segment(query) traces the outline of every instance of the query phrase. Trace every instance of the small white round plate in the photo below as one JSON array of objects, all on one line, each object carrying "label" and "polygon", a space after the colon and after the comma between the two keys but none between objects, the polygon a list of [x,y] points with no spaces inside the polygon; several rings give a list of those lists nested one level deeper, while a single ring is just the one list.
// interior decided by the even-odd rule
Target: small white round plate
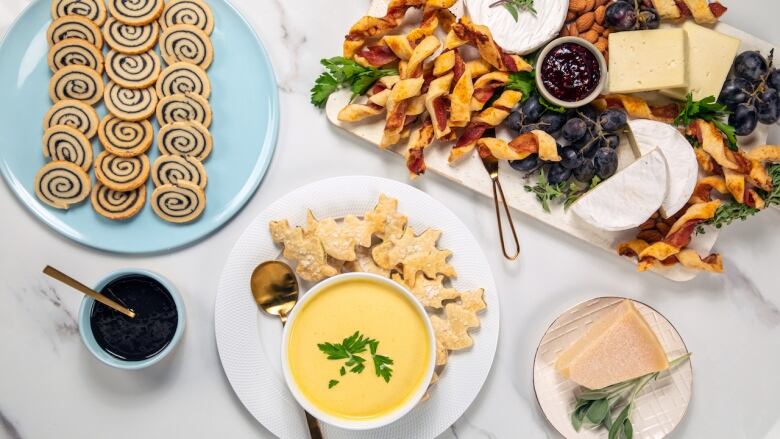
[{"label": "small white round plate", "polygon": [[[563,436],[570,439],[601,439],[609,437],[605,429],[589,429],[584,426],[578,434],[572,427],[570,417],[575,398],[576,384],[560,376],[555,369],[555,362],[560,353],[582,337],[594,322],[624,299],[616,297],[601,297],[582,303],[568,310],[555,320],[543,337],[538,348],[534,363],[534,388],[538,402],[548,421]],[[685,362],[670,372],[663,373],[654,381],[648,384],[637,399],[631,416],[635,439],[660,439],[668,435],[679,424],[686,412],[692,395],[692,362]],[[668,320],[654,309],[640,302],[632,301],[657,336],[670,360],[685,355],[688,351],[680,335]]]},{"label": "small white round plate", "polygon": [[403,418],[383,428],[365,431],[350,431],[322,425],[326,438],[394,439],[434,438],[451,426],[466,410],[477,396],[490,371],[497,345],[499,326],[499,304],[496,286],[489,265],[476,240],[463,223],[440,202],[413,187],[391,180],[373,177],[340,177],[316,182],[300,188],[279,199],[258,216],[241,236],[231,252],[220,279],[215,308],[215,332],[220,359],[233,390],[248,410],[263,426],[282,439],[308,437],[304,414],[285,384],[281,367],[281,350],[282,328],[278,319],[267,316],[258,311],[249,288],[251,273],[260,262],[279,258],[280,248],[272,242],[268,227],[270,220],[288,219],[292,225],[305,225],[307,208],[318,217],[342,217],[349,214],[361,215],[374,208],[381,193],[399,200],[398,210],[408,216],[410,225],[419,233],[428,228],[435,228],[443,231],[438,245],[454,252],[450,262],[458,272],[458,278],[452,281],[453,287],[462,290],[484,287],[487,309],[480,315],[481,327],[472,333],[474,345],[471,349],[452,353],[440,379],[431,390],[430,399],[421,403]]}]

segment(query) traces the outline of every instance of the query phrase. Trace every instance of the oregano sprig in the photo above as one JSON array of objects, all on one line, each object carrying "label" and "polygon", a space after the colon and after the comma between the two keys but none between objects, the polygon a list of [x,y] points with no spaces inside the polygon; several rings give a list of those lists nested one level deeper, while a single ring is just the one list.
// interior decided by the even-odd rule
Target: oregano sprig
[{"label": "oregano sprig", "polygon": [[536,11],[534,7],[534,0],[499,0],[489,5],[490,9],[491,8],[499,6],[503,6],[512,16],[515,21],[518,21],[519,17],[519,12],[525,10],[530,12],[535,15]]}]

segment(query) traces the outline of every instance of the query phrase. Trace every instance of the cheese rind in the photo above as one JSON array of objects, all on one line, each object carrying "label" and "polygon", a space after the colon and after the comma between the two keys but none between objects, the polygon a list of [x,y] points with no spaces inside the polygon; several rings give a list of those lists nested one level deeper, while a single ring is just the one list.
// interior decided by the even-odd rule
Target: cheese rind
[{"label": "cheese rind", "polygon": [[585,222],[601,230],[614,231],[628,230],[640,226],[660,208],[666,196],[668,180],[668,173],[665,159],[662,153],[656,149],[645,155],[584,195],[572,205],[571,211]]},{"label": "cheese rind", "polygon": [[658,148],[665,157],[669,179],[666,195],[661,206],[661,213],[667,218],[675,214],[688,203],[697,183],[699,167],[694,150],[686,138],[674,126],[664,123],[650,120],[638,119],[629,122],[631,130],[642,153]]},{"label": "cheese rind", "polygon": [[624,300],[592,325],[584,336],[560,355],[556,362],[556,370],[563,376],[588,389],[599,389],[645,375],[667,369],[669,364],[664,350],[655,334],[630,300]]},{"label": "cheese rind", "polygon": [[609,34],[609,93],[630,93],[688,87],[686,34],[683,29],[657,29],[639,31],[617,32]]},{"label": "cheese rind", "polygon": [[733,62],[741,43],[739,39],[712,30],[689,21],[682,26],[687,36],[688,70],[688,87],[664,90],[661,93],[679,100],[684,100],[689,92],[693,94],[693,100],[700,100],[709,96],[718,97],[730,70]]}]

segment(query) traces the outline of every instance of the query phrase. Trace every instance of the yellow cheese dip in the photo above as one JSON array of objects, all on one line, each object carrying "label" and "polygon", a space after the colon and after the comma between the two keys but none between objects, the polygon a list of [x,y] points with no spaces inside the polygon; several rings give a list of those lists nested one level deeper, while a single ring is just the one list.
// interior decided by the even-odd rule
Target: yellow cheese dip
[{"label": "yellow cheese dip", "polygon": [[[406,404],[423,384],[430,365],[431,343],[425,321],[409,298],[388,285],[366,279],[346,279],[323,288],[310,300],[306,301],[291,324],[287,353],[291,377],[303,395],[314,406],[330,416],[351,420],[368,420],[385,416]],[[389,382],[376,375],[369,350],[359,355],[366,359],[365,370],[358,374],[348,372],[342,377],[339,372],[346,360],[331,360],[318,348],[318,344],[326,342],[339,343],[357,331],[379,342],[377,353],[391,358],[393,374]],[[339,380],[338,384],[329,389],[329,380]]]}]

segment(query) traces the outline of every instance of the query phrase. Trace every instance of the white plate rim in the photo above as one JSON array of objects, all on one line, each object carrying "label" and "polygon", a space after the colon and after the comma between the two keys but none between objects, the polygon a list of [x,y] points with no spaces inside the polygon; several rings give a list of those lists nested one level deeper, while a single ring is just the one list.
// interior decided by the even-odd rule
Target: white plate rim
[{"label": "white plate rim", "polygon": [[[265,229],[274,212],[294,199],[311,199],[310,194],[327,189],[336,201],[350,188],[362,192],[369,192],[374,204],[380,192],[399,199],[399,210],[410,217],[410,223],[415,223],[415,213],[408,208],[414,203],[424,205],[426,211],[435,212],[436,217],[451,224],[443,229],[442,241],[448,236],[458,235],[457,240],[467,242],[470,249],[469,256],[456,253],[455,257],[466,259],[469,265],[475,264],[481,273],[480,286],[484,288],[488,310],[480,316],[482,325],[479,330],[471,333],[482,356],[472,351],[453,353],[441,379],[432,390],[431,398],[402,419],[384,428],[360,432],[343,430],[325,426],[326,437],[351,438],[434,438],[451,426],[469,407],[481,390],[491,370],[498,342],[500,312],[497,288],[488,263],[476,239],[457,216],[437,200],[418,189],[394,180],[367,176],[346,176],[317,181],[299,188],[278,199],[259,214],[245,230],[232,249],[221,275],[215,305],[215,334],[219,357],[225,373],[236,395],[253,417],[272,433],[281,438],[303,437],[307,434],[302,410],[287,403],[294,402],[281,377],[262,376],[262,372],[269,372],[269,362],[261,359],[258,312],[248,290],[248,279],[246,290],[239,292],[240,286],[229,292],[231,282],[238,282],[231,266],[237,263],[249,240],[259,236],[253,234]],[[253,307],[239,310],[243,319],[254,318],[257,324],[242,328],[237,326],[234,310],[230,308],[229,300],[242,300]],[[273,404],[285,407],[286,417],[268,413],[268,408]],[[467,366],[470,374],[466,380],[456,381],[451,369],[465,373]],[[297,208],[303,212],[310,206],[297,200]],[[248,370],[238,362],[251,362],[253,367]],[[446,400],[440,396],[448,390],[447,394],[455,397]],[[295,421],[288,418],[297,411],[299,420]],[[246,381],[252,382],[253,390],[247,389]],[[256,381],[263,381],[268,387],[262,387]],[[453,262],[459,271],[459,264]]]}]

